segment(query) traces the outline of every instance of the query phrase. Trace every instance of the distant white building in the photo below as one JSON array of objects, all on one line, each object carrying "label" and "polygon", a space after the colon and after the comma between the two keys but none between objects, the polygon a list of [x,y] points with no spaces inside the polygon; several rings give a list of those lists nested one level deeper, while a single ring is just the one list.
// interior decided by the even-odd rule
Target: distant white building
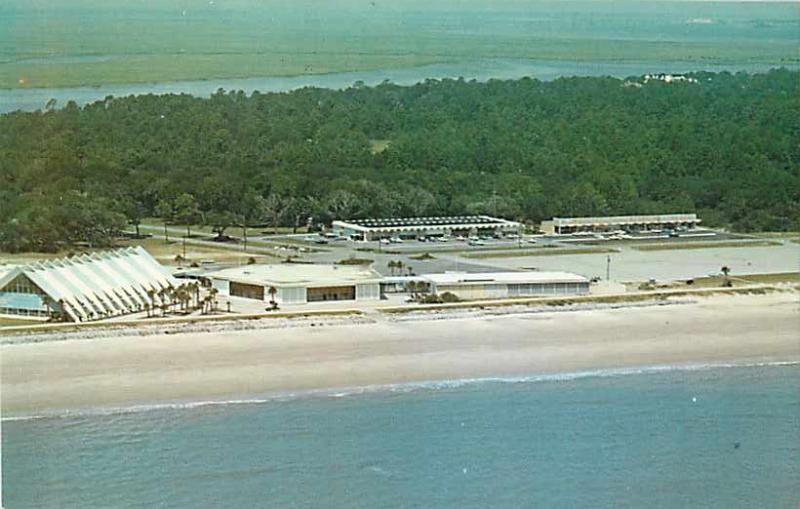
[{"label": "distant white building", "polygon": [[576,217],[562,218],[556,217],[551,220],[542,222],[540,227],[541,231],[547,234],[569,234],[581,232],[608,232],[620,230],[629,231],[641,231],[653,229],[695,229],[701,221],[696,214],[662,214],[657,215],[608,216],[592,217]]},{"label": "distant white building", "polygon": [[444,216],[399,218],[337,220],[332,222],[332,231],[339,236],[362,241],[374,241],[384,238],[397,237],[401,239],[414,239],[420,237],[437,237],[451,235],[487,235],[519,233],[523,227],[521,223],[500,218],[482,215],[470,216]]},{"label": "distant white building", "polygon": [[555,296],[588,294],[590,281],[585,277],[575,274],[563,272],[503,272],[481,273],[446,272],[434,274],[424,274],[420,278],[429,284],[431,293],[440,295],[445,292],[449,292],[464,300],[474,300],[513,297],[536,296]]},{"label": "distant white building", "polygon": [[162,298],[159,293],[179,284],[142,246],[82,255],[54,260],[41,261],[0,272],[0,314],[37,317],[47,317],[56,312],[65,319],[78,322],[98,319],[141,311],[147,306],[160,305]]},{"label": "distant white building", "polygon": [[221,270],[205,275],[222,295],[246,298],[269,302],[273,299],[270,289],[274,291],[274,300],[280,304],[298,304],[310,302],[379,300],[381,296],[380,285],[383,277],[374,270],[363,266],[341,265],[299,264],[261,265],[255,264]]},{"label": "distant white building", "polygon": [[681,82],[692,83],[696,83],[699,81],[697,79],[687,76],[679,74],[676,75],[670,74],[661,73],[652,75],[648,74],[644,76],[644,82],[646,83],[652,80],[662,81],[666,83],[676,83]]}]

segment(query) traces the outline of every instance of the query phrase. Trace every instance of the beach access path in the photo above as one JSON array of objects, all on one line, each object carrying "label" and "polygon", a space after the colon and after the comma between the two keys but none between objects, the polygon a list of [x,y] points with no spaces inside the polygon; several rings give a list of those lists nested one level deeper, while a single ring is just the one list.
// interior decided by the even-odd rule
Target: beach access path
[{"label": "beach access path", "polygon": [[3,345],[0,349],[3,416],[37,415],[77,409],[247,398],[308,391],[467,378],[511,377],[538,374],[651,366],[800,361],[800,304],[796,291],[760,295],[724,295],[697,298],[691,303],[656,306],[482,316],[433,314],[427,319],[405,320],[387,316],[364,322],[311,323],[301,327],[128,336],[116,331],[114,337]]}]

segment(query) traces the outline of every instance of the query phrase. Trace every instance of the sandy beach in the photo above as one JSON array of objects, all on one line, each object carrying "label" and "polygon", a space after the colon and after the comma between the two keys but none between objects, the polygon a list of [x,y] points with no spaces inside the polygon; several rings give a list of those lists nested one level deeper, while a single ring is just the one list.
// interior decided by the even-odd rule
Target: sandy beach
[{"label": "sandy beach", "polygon": [[765,295],[717,296],[677,305],[562,312],[404,320],[377,317],[373,321],[278,329],[115,337],[4,345],[0,349],[2,357],[2,409],[4,417],[48,413],[88,407],[117,407],[164,402],[225,399],[299,391],[453,379],[509,376],[645,366],[788,361],[800,361],[800,307],[797,292]]}]

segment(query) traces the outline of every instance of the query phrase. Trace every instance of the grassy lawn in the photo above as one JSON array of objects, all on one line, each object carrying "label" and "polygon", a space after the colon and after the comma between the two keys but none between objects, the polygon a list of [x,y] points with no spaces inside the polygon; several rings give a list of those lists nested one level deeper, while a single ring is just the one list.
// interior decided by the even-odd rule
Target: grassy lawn
[{"label": "grassy lawn", "polygon": [[[148,218],[142,221],[141,228],[146,229],[148,233],[152,233],[156,237],[161,236],[163,239],[163,221],[159,218]],[[275,229],[271,226],[263,226],[255,227],[251,226],[247,228],[248,237],[254,237],[266,234],[271,235],[275,233]],[[202,234],[210,236],[214,235],[211,225],[191,225],[191,235]],[[276,234],[283,235],[295,233],[298,234],[305,234],[308,228],[304,225],[297,228],[296,233],[292,227],[287,227],[279,226]],[[231,226],[225,229],[225,234],[233,237],[242,238],[244,233],[243,228],[236,226]],[[171,224],[167,226],[171,229],[180,229],[185,234],[186,225],[175,224]],[[170,230],[169,236],[177,235]]]},{"label": "grassy lawn", "polygon": [[370,140],[370,149],[373,154],[377,154],[382,152],[386,150],[390,144],[392,140],[379,140]]},{"label": "grassy lawn", "polygon": [[[733,286],[737,287],[756,284],[800,283],[800,272],[790,272],[788,273],[758,274],[737,276],[733,274],[728,276]],[[693,286],[698,287],[721,287],[724,281],[724,276],[707,276],[709,277],[695,278]]]},{"label": "grassy lawn", "polygon": [[776,241],[762,240],[749,241],[744,240],[740,241],[718,241],[662,244],[645,244],[629,246],[632,248],[641,251],[663,251],[674,250],[697,249],[720,248],[758,247],[763,247],[781,245],[781,243]]},{"label": "grassy lawn", "polygon": [[[275,247],[285,246],[306,247],[310,252],[327,250],[316,248],[314,243],[290,238],[279,238],[264,240],[258,237],[275,234],[275,229],[271,227],[251,227],[247,229],[248,237],[248,246]],[[151,234],[153,239],[164,241],[163,223],[157,218],[149,218],[140,225],[141,232]],[[190,229],[191,237],[203,240],[210,240],[216,236],[210,225],[192,225]],[[186,225],[169,225],[168,237],[172,241],[180,240],[186,233]],[[277,235],[302,234],[307,233],[307,227],[297,227],[296,233],[292,227],[277,227]],[[242,228],[233,226],[226,229],[224,234],[238,239],[244,238],[244,232]],[[220,243],[221,246],[228,246],[228,249],[241,249],[242,243]]]},{"label": "grassy lawn", "polygon": [[686,291],[666,288],[649,292],[642,292],[614,295],[585,295],[554,297],[545,296],[522,298],[513,298],[477,301],[463,301],[458,303],[438,304],[424,304],[379,308],[379,312],[392,315],[430,311],[434,312],[444,309],[481,309],[524,305],[560,307],[579,304],[593,303],[598,304],[623,304],[659,300],[665,300],[669,298],[723,295],[760,295],[782,291],[777,288],[699,288],[695,290],[688,286]]},{"label": "grassy lawn", "polygon": [[794,231],[785,231],[783,232],[759,232],[751,233],[752,236],[764,238],[775,238],[786,239],[796,241],[800,241],[800,232]]},{"label": "grassy lawn", "polygon": [[[246,252],[224,247],[203,246],[186,244],[186,261],[183,265],[206,260],[212,260],[219,263],[246,263],[251,256],[258,263],[266,263],[275,262],[276,258],[284,258],[277,253],[273,254]],[[118,242],[120,247],[141,245],[155,258],[162,264],[175,264],[176,257],[183,254],[183,247],[181,241],[172,241],[165,243],[162,239],[150,238]]]},{"label": "grassy lawn", "polygon": [[[186,249],[186,257],[188,263],[206,260],[228,263],[246,263],[251,256],[259,263],[274,263],[276,259],[285,258],[285,254],[275,253],[256,253],[222,247],[202,246],[187,244]],[[155,258],[162,264],[175,264],[175,258],[183,253],[182,243],[175,239],[166,244],[163,239],[155,238],[127,240],[118,240],[115,248],[142,246]],[[60,258],[75,254],[85,253],[97,251],[106,251],[113,248],[100,248],[94,249],[76,248],[62,250],[56,253],[41,253],[37,252],[15,253],[0,253],[0,263],[22,265],[41,260]]]},{"label": "grassy lawn", "polygon": [[520,257],[539,256],[548,256],[571,255],[584,254],[607,253],[615,253],[619,251],[610,248],[592,247],[585,248],[546,249],[530,250],[525,250],[501,252],[489,252],[469,253],[462,255],[466,258],[477,258],[475,259],[492,258]]},{"label": "grassy lawn", "polygon": [[8,253],[0,252],[0,264],[24,265],[35,261],[59,258],[66,256],[70,252],[65,250],[60,252],[54,253],[25,252],[19,253]]},{"label": "grassy lawn", "polygon": [[35,320],[25,319],[11,318],[3,316],[0,316],[0,328],[5,327],[15,326],[32,325],[37,325],[45,322]]}]

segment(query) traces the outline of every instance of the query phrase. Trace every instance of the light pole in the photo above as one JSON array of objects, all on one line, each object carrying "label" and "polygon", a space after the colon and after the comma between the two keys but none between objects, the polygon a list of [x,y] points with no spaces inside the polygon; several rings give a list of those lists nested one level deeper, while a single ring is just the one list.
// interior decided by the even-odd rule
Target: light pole
[{"label": "light pole", "polygon": [[609,255],[608,254],[607,259],[606,276],[606,280],[609,281],[610,279],[610,274],[611,256]]}]

